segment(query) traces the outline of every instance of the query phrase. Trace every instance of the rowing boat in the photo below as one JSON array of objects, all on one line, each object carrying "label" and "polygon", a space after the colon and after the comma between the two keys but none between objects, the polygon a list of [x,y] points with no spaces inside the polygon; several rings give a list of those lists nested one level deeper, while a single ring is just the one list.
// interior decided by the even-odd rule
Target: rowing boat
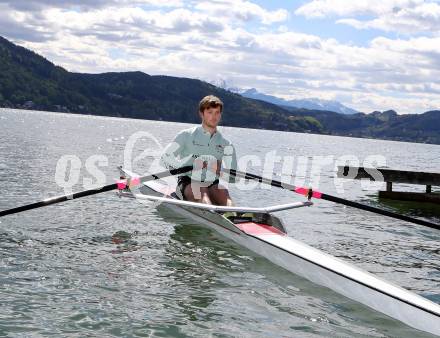
[{"label": "rowing boat", "polygon": [[[142,200],[162,201],[161,205],[212,230],[263,257],[277,265],[316,284],[326,287],[336,292],[417,329],[434,334],[440,335],[440,306],[432,301],[377,277],[350,264],[314,248],[302,242],[289,237],[281,219],[271,213],[276,211],[309,206],[310,202],[293,203],[265,208],[250,208],[209,206],[202,204],[179,200],[174,191],[176,187],[155,181],[143,183],[139,189],[139,193],[133,191],[128,188],[119,194],[126,197],[132,197]],[[129,177],[132,173],[121,169]]]}]

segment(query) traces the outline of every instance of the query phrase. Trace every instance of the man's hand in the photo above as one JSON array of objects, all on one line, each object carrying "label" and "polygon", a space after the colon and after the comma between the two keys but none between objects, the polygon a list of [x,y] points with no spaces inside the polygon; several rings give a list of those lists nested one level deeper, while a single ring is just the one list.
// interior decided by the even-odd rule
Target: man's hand
[{"label": "man's hand", "polygon": [[198,157],[194,160],[193,165],[194,170],[201,170],[207,167],[207,163],[209,162],[203,160],[202,158]]},{"label": "man's hand", "polygon": [[208,169],[209,171],[213,173],[217,176],[219,176],[221,171],[221,161],[216,160],[218,161],[212,161],[209,166]]},{"label": "man's hand", "polygon": [[208,181],[212,181],[221,174],[221,161],[219,161],[213,157],[205,158],[201,156],[201,157],[196,158],[193,163],[193,173],[195,172],[199,174],[200,176],[202,173],[203,169],[206,169],[206,178]]}]

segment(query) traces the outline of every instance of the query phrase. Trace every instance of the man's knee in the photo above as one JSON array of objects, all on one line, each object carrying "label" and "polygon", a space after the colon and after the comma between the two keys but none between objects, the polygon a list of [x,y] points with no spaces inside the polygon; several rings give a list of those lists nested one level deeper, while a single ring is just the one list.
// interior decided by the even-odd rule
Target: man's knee
[{"label": "man's knee", "polygon": [[214,194],[218,196],[223,196],[228,197],[229,195],[228,190],[224,188],[224,187],[220,185],[216,185],[216,186],[211,187],[211,192]]},{"label": "man's knee", "polygon": [[209,191],[207,187],[204,187],[197,184],[189,184],[185,189],[185,197],[189,200],[198,201],[202,201],[204,198],[209,197]]}]

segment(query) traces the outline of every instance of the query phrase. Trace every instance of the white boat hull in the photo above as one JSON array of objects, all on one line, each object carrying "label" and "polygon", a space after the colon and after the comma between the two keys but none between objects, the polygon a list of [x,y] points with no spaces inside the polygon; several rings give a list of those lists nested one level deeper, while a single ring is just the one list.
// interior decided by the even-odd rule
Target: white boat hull
[{"label": "white boat hull", "polygon": [[[264,257],[279,266],[316,284],[324,286],[338,293],[400,321],[414,328],[440,336],[440,305],[407,290],[383,280],[350,264],[291,238],[275,228],[254,223],[234,224],[218,213],[211,211],[179,206],[179,205],[167,204],[163,205],[183,216],[191,219],[201,225],[209,228],[255,253]],[[144,193],[157,194],[161,189],[157,182],[146,184]]]}]

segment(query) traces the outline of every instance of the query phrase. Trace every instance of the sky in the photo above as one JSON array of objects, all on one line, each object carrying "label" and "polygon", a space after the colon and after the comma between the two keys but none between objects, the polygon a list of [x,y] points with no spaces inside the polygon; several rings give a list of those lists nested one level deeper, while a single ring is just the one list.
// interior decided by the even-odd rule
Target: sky
[{"label": "sky", "polygon": [[254,88],[261,92],[287,99],[316,98],[339,101],[352,108],[366,113],[393,109],[402,114],[419,113],[440,108],[440,0],[294,0],[290,1],[272,0],[215,0],[209,1],[173,0],[0,0],[0,35],[41,55],[70,71],[92,73],[128,71],[140,71],[153,75],[165,75],[194,78],[243,89]]}]

